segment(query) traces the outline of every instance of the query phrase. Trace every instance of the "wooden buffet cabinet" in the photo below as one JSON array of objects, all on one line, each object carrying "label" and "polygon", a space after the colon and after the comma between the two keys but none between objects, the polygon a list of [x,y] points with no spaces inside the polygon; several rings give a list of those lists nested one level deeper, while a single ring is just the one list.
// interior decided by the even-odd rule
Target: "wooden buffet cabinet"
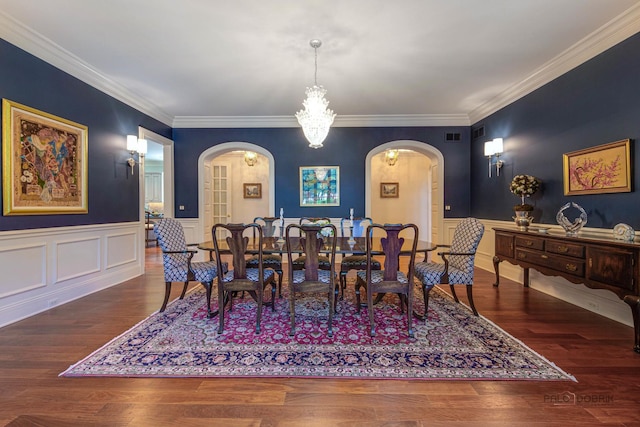
[{"label": "wooden buffet cabinet", "polygon": [[524,268],[524,286],[529,286],[529,269],[532,268],[545,275],[562,277],[573,283],[581,283],[591,288],[606,289],[613,292],[630,306],[633,315],[635,338],[634,350],[640,354],[640,243],[617,240],[613,238],[593,237],[580,235],[576,237],[567,236],[562,233],[538,233],[540,232],[505,228],[495,228],[495,255],[493,259],[496,278],[495,286],[499,286],[499,263],[504,260]]}]

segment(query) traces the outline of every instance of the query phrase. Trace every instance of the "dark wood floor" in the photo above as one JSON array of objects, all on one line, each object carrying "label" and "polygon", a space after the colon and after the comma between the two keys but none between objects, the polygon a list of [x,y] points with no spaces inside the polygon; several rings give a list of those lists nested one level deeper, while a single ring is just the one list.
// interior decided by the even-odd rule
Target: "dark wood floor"
[{"label": "dark wood floor", "polygon": [[[201,379],[59,378],[58,374],[159,308],[164,287],[158,249],[150,248],[147,252],[147,275],[0,329],[0,424],[14,426],[325,426],[419,426],[432,425],[533,426],[599,425],[622,426],[640,425],[640,355],[632,351],[633,332],[631,328],[506,280],[496,289],[492,287],[493,274],[477,270],[474,291],[477,309],[484,315],[577,378],[578,382],[498,381],[419,381],[332,379]],[[176,285],[173,297],[178,295],[180,286]],[[569,404],[563,404],[567,398],[575,399]]]}]

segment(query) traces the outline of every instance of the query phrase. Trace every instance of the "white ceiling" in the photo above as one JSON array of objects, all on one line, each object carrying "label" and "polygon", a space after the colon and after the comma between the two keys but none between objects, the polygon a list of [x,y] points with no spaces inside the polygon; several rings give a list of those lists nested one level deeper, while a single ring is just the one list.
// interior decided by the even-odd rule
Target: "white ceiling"
[{"label": "white ceiling", "polygon": [[279,0],[0,0],[0,36],[62,69],[172,126],[295,126],[294,113],[302,108],[305,88],[314,82],[314,52],[308,40],[319,37],[323,43],[318,52],[318,83],[326,87],[330,107],[338,114],[336,125],[386,125],[471,124],[640,30],[640,0],[343,0],[339,1]]}]

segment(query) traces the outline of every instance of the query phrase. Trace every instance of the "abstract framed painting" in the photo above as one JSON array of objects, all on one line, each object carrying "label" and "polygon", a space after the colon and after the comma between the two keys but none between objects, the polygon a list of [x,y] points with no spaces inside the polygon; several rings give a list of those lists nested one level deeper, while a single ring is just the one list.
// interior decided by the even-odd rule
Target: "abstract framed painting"
[{"label": "abstract framed painting", "polygon": [[330,206],[340,206],[339,166],[303,166],[299,168],[300,188],[300,207]]},{"label": "abstract framed painting", "polygon": [[3,164],[3,215],[82,214],[88,212],[87,175],[87,161],[88,127],[15,102],[3,98],[3,131],[2,142]]},{"label": "abstract framed painting", "polygon": [[576,195],[630,192],[632,180],[632,167],[630,159],[630,140],[626,139],[589,148],[570,152],[563,155],[563,173],[564,195]]}]

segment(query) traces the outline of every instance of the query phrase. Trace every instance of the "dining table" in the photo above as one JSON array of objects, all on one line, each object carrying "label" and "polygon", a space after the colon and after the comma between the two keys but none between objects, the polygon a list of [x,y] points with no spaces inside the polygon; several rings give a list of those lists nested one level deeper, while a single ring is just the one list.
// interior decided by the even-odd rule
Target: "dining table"
[{"label": "dining table", "polygon": [[[332,239],[336,239],[336,254],[351,254],[355,253],[366,254],[366,237],[326,237],[320,250],[323,254],[331,252]],[[263,254],[280,254],[287,251],[285,240],[275,237],[263,237]],[[426,260],[429,252],[435,249],[436,245],[430,242],[419,240],[417,244],[416,254],[424,254]],[[382,246],[381,237],[372,237],[372,255],[385,255]],[[258,237],[249,237],[247,249],[247,253],[254,254],[258,253],[259,245],[259,241]],[[197,245],[198,249],[209,252],[211,261],[213,259],[214,247],[213,240],[203,242]],[[300,242],[300,238],[291,236],[292,247],[291,251],[298,254],[303,252],[303,248]],[[413,239],[406,239],[400,254],[401,255],[410,255],[411,249],[413,243]],[[219,250],[223,253],[230,253],[225,239],[218,239]]]}]

